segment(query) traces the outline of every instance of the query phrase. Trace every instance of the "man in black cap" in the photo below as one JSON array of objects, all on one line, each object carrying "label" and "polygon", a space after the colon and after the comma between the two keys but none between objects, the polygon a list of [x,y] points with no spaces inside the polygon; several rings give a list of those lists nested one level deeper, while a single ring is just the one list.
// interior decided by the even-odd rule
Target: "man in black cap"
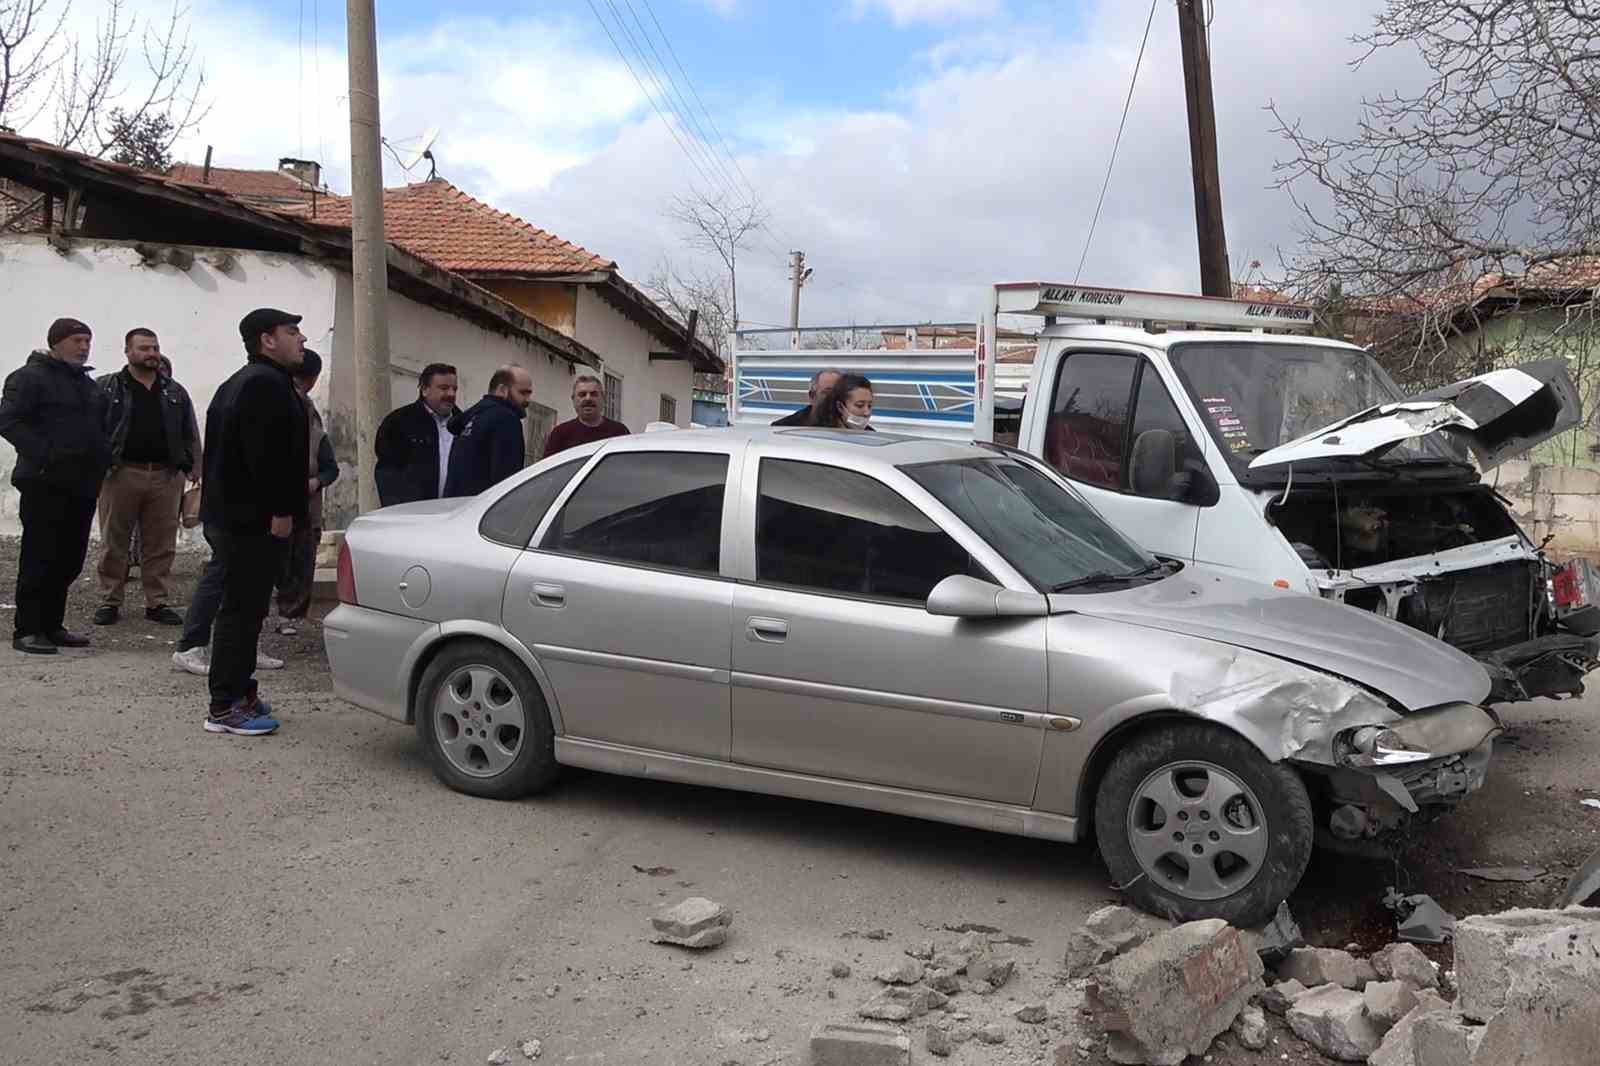
[{"label": "man in black cap", "polygon": [[254,675],[259,637],[288,541],[297,525],[306,523],[309,429],[305,409],[293,386],[293,375],[303,362],[304,338],[299,329],[300,316],[274,309],[257,309],[241,319],[240,332],[249,361],[218,388],[209,407],[205,428],[202,520],[208,531],[214,529],[226,559],[222,598],[214,626],[208,676],[210,707],[204,726],[208,732],[248,736],[266,735],[279,728],[269,705],[259,700]]},{"label": "man in black cap", "polygon": [[48,350],[32,352],[26,364],[6,377],[0,400],[0,436],[12,443],[17,456],[11,479],[19,494],[19,515],[23,531],[17,583],[13,648],[31,654],[55,654],[60,647],[85,647],[90,641],[63,628],[67,596],[84,563],[98,490],[112,457],[104,426],[106,398],[88,374],[91,328],[75,319],[57,319],[48,329]]}]

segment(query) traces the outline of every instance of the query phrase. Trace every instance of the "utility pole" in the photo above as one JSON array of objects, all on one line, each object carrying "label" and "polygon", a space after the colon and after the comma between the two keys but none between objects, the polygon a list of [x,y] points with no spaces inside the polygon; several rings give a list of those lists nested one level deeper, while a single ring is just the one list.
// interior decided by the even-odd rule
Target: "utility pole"
[{"label": "utility pole", "polygon": [[1208,37],[1204,7],[1206,0],[1177,0],[1177,5],[1188,116],[1202,293],[1207,296],[1232,297],[1232,287],[1228,261],[1218,170],[1217,145]]},{"label": "utility pole", "polygon": [[791,253],[791,280],[792,284],[791,305],[791,348],[799,348],[799,313],[801,289],[813,272],[805,266],[805,252],[796,250]]},{"label": "utility pole", "polygon": [[380,110],[374,0],[347,0],[347,29],[353,216],[352,224],[353,320],[354,334],[350,348],[355,370],[355,414],[359,512],[366,512],[380,507],[375,480],[375,440],[377,429],[390,406],[389,343],[387,312],[387,247],[384,224]]}]

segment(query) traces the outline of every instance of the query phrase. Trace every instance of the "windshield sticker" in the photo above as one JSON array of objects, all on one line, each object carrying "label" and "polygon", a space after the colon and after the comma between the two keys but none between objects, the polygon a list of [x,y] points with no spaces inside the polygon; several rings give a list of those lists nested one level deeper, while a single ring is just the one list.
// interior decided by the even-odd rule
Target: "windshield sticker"
[{"label": "windshield sticker", "polygon": [[1233,409],[1231,405],[1221,404],[1207,406],[1208,413],[1215,415],[1228,414],[1232,413]]}]

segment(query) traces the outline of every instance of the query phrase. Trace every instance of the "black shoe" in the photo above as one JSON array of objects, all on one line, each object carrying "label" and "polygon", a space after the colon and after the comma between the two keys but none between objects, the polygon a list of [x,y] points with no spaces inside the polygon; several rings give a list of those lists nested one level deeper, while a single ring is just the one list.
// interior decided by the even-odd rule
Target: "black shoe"
[{"label": "black shoe", "polygon": [[53,631],[44,637],[55,647],[75,648],[82,648],[89,647],[91,642],[88,637],[72,633],[63,628]]},{"label": "black shoe", "polygon": [[156,608],[146,608],[145,613],[146,620],[164,625],[175,626],[185,625],[185,618],[169,606],[164,605]]},{"label": "black shoe", "polygon": [[57,654],[57,648],[46,636],[39,634],[21,636],[13,638],[13,648],[20,652],[38,655],[52,655]]},{"label": "black shoe", "polygon": [[118,621],[120,612],[118,606],[106,604],[98,608],[93,616],[93,624],[101,626],[111,625]]}]

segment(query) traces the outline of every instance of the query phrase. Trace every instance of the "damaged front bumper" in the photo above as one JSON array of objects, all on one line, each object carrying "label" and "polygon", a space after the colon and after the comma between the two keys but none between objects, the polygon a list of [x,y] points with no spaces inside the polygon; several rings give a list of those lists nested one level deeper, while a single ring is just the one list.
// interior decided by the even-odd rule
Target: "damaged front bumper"
[{"label": "damaged front bumper", "polygon": [[1420,815],[1426,817],[1449,810],[1483,786],[1492,757],[1494,740],[1504,729],[1492,711],[1468,704],[1452,704],[1411,714],[1385,726],[1346,730],[1336,740],[1337,766],[1298,763],[1319,801],[1319,840],[1334,847],[1382,843],[1397,836]]}]

